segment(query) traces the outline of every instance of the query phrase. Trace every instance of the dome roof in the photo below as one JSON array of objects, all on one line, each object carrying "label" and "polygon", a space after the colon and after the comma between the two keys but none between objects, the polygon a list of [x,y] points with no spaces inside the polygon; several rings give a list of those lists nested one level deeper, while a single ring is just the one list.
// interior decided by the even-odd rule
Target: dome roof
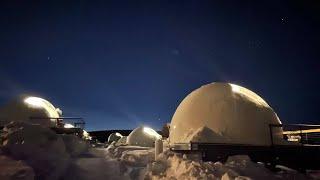
[{"label": "dome roof", "polygon": [[116,142],[123,137],[120,133],[116,132],[117,133],[111,133],[108,138],[108,141],[106,142],[111,143],[115,141]]},{"label": "dome roof", "polygon": [[127,138],[127,144],[129,145],[147,147],[153,147],[156,139],[160,139],[162,137],[157,132],[150,128],[141,126],[135,129],[131,132]]},{"label": "dome roof", "polygon": [[44,99],[38,97],[28,96],[22,96],[10,102],[1,108],[0,109],[0,125],[3,125],[10,122],[11,121],[25,121],[36,124],[40,124],[40,125],[48,127],[55,126],[56,122],[54,119],[47,119],[50,118],[58,118],[61,112],[60,110],[55,108],[50,102]]},{"label": "dome roof", "polygon": [[[271,142],[270,137],[269,124],[281,124],[279,119],[271,107],[259,96],[255,93],[243,87],[237,85],[226,83],[212,83],[203,86],[189,94],[179,105],[172,119],[170,129],[170,144],[195,142],[218,143],[250,144],[255,145],[269,145]],[[274,137],[278,138],[282,138],[282,128],[275,128],[273,132]]]}]

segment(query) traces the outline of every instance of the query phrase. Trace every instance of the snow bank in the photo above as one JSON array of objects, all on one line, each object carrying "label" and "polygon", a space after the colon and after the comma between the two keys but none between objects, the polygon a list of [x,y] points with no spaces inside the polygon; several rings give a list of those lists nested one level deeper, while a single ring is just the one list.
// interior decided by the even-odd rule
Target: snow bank
[{"label": "snow bank", "polygon": [[83,153],[88,151],[89,147],[88,143],[84,141],[83,141],[76,136],[72,135],[57,135],[61,137],[64,143],[66,150],[66,151],[71,157],[75,157],[81,155]]},{"label": "snow bank", "polygon": [[[33,175],[37,179],[48,179],[52,180],[61,179],[69,179],[82,180],[93,179],[97,180],[108,179],[180,179],[268,179],[306,179],[306,176],[288,168],[281,166],[276,166],[280,171],[277,173],[271,172],[262,165],[252,162],[248,156],[235,156],[229,157],[225,163],[217,162],[203,162],[199,153],[182,154],[166,150],[158,156],[157,161],[154,161],[154,148],[149,147],[131,146],[117,146],[115,142],[111,143],[107,148],[88,148],[88,145],[79,138],[68,135],[58,135],[49,129],[36,125],[32,125],[20,122],[18,123],[11,123],[5,127],[1,136],[3,155],[0,151],[0,179],[33,179]],[[210,135],[211,131],[206,128],[201,128],[191,136],[195,138],[200,134]]]},{"label": "snow bank", "polygon": [[57,179],[64,173],[66,169],[70,164],[70,158],[74,157],[86,151],[87,151],[87,145],[82,141],[75,136],[67,135],[58,135],[54,132],[48,128],[41,127],[40,125],[32,125],[27,123],[21,122],[13,122],[5,126],[3,130],[2,139],[2,148],[5,153],[15,159],[24,160],[27,164],[33,168],[36,174],[37,178],[42,179]]},{"label": "snow bank", "polygon": [[248,156],[230,156],[225,164],[218,162],[204,162],[200,160],[200,156],[197,154],[190,155],[175,153],[167,151],[160,155],[158,160],[149,164],[145,173],[145,178],[148,179],[226,179],[263,179],[267,180],[278,179],[307,179],[304,175],[297,173],[286,172],[278,173],[274,173],[267,169],[262,165],[252,162]]},{"label": "snow bank", "polygon": [[0,179],[3,180],[10,180],[14,179],[16,180],[20,179],[27,180],[33,180],[35,175],[33,169],[21,161],[17,161],[3,155],[0,155]]},{"label": "snow bank", "polygon": [[149,147],[133,146],[118,146],[114,143],[113,143],[107,147],[106,150],[109,154],[110,157],[116,158],[120,158],[123,154],[123,153],[137,150],[147,150],[154,149]]},{"label": "snow bank", "polygon": [[128,165],[133,166],[140,167],[147,166],[147,164],[152,162],[154,159],[154,149],[149,149],[147,150],[134,150],[128,151],[128,150],[123,152],[120,159],[122,162]]},{"label": "snow bank", "polygon": [[193,132],[191,129],[187,134],[186,132],[186,137],[182,137],[182,141],[185,142],[201,142],[208,143],[212,142],[221,143],[225,143],[229,141],[227,138],[221,135],[216,133],[212,130],[209,128],[205,126],[203,126],[201,127],[195,131]]},{"label": "snow bank", "polygon": [[107,179],[120,180],[124,180],[129,179],[128,177],[124,175],[120,172],[121,168],[120,166],[121,164],[116,160],[103,158],[101,157],[87,157],[83,158],[78,158],[73,161],[70,166],[63,178],[68,180],[72,179],[79,180],[103,180]]}]

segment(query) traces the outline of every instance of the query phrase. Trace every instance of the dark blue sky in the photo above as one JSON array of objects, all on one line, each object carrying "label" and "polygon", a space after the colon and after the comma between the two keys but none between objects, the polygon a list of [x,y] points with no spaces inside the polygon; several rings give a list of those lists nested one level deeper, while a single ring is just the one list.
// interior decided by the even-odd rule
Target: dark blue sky
[{"label": "dark blue sky", "polygon": [[65,116],[81,116],[85,118],[88,130],[107,129],[121,129],[134,128],[142,123],[159,129],[165,122],[169,122],[178,104],[188,93],[204,84],[216,81],[232,82],[248,88],[256,92],[266,100],[275,110],[284,123],[320,123],[319,95],[320,81],[320,5],[314,1],[267,1],[263,2],[249,1],[169,1],[118,1],[110,2],[76,1],[65,3],[61,1],[15,1],[11,0],[0,4],[0,103],[2,104],[18,94],[27,93],[44,97],[63,110]]}]

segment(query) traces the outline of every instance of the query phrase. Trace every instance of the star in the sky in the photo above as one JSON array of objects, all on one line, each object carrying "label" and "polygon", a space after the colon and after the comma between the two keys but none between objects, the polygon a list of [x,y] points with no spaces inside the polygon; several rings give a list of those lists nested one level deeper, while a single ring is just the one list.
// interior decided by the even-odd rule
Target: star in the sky
[{"label": "star in the sky", "polygon": [[177,49],[173,49],[172,52],[172,54],[177,55],[181,54],[179,53],[181,52]]}]

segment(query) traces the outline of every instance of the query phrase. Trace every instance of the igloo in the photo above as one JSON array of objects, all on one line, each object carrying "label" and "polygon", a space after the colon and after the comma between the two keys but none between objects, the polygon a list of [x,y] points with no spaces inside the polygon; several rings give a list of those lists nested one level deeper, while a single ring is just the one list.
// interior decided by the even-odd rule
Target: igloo
[{"label": "igloo", "polygon": [[156,139],[160,139],[162,137],[156,131],[150,128],[141,126],[135,129],[131,132],[127,138],[127,144],[130,145],[135,146],[150,147],[154,147],[154,143]]},{"label": "igloo", "polygon": [[56,119],[49,119],[52,118],[57,118],[61,115],[61,111],[60,110],[55,108],[50,102],[44,99],[38,97],[28,96],[20,96],[7,104],[0,108],[0,126],[3,126],[8,123],[12,121],[19,121],[26,122],[34,124],[40,124],[41,126],[48,127],[52,127],[56,126]]},{"label": "igloo", "polygon": [[108,138],[108,142],[107,140],[108,143],[116,142],[123,137],[120,133],[116,132],[117,133],[111,133]]},{"label": "igloo", "polygon": [[[243,87],[234,84],[226,83],[213,83],[202,86],[190,93],[180,104],[172,117],[169,140],[171,145],[178,143],[188,143],[192,142],[207,143],[224,143],[239,144],[262,145],[270,145],[271,143],[269,124],[281,125],[281,123],[277,115],[267,102],[255,93]],[[272,130],[274,142],[281,143],[282,137],[282,128],[279,127]]]}]

